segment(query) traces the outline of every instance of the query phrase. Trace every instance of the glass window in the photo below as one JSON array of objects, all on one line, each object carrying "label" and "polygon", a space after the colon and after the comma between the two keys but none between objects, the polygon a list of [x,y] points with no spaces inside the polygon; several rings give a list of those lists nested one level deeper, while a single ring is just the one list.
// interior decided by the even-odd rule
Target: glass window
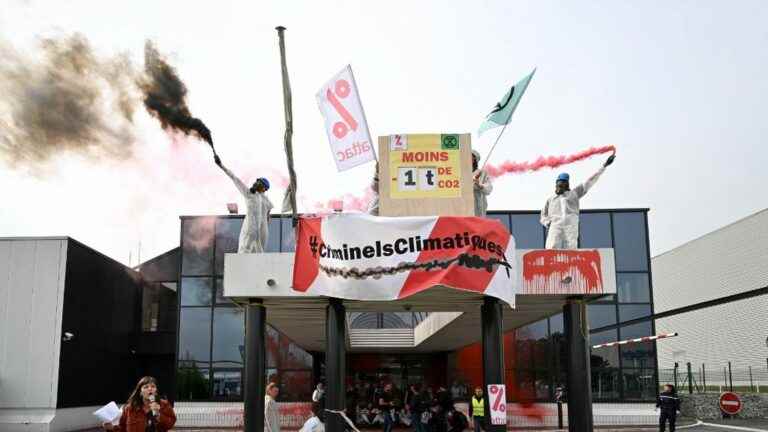
[{"label": "glass window", "polygon": [[281,345],[285,346],[285,349],[281,349],[281,357],[280,362],[281,368],[292,369],[311,369],[313,366],[313,362],[312,355],[307,352],[299,346],[285,338],[284,337],[285,344],[281,340]]},{"label": "glass window", "polygon": [[213,375],[213,396],[215,399],[230,400],[242,400],[243,394],[243,375],[241,370],[214,370]]},{"label": "glass window", "polygon": [[598,400],[615,400],[619,398],[620,394],[620,390],[619,369],[610,368],[608,369],[593,369],[591,374],[592,392],[593,399]]},{"label": "glass window", "polygon": [[533,323],[529,324],[523,327],[516,330],[518,339],[525,339],[536,340],[545,339],[548,337],[547,320],[546,319]]},{"label": "glass window", "polygon": [[295,229],[292,224],[292,217],[282,217],[281,220],[282,229],[281,234],[281,252],[291,252],[295,251],[296,238],[295,237]]},{"label": "glass window", "polygon": [[241,346],[244,346],[244,309],[233,307],[216,307],[214,311],[213,334],[213,363],[214,367],[242,367],[244,360],[242,356]]},{"label": "glass window", "polygon": [[197,363],[201,363],[207,367],[210,360],[211,312],[210,308],[181,308],[180,317],[180,321],[179,350],[178,355],[180,367],[188,367]]},{"label": "glass window", "polygon": [[617,273],[617,287],[619,302],[624,303],[646,303],[650,302],[650,297],[649,278],[647,273]]},{"label": "glass window", "polygon": [[550,331],[552,335],[557,333],[564,334],[564,330],[563,313],[558,314],[553,316],[549,318]]},{"label": "glass window", "polygon": [[648,271],[648,256],[645,219],[645,214],[641,212],[632,212],[622,213],[618,212],[613,214],[614,242],[615,258],[617,271]]},{"label": "glass window", "polygon": [[212,287],[212,278],[182,278],[181,287],[181,306],[203,306],[211,304],[213,294]]},{"label": "glass window", "polygon": [[640,323],[626,326],[620,328],[620,337],[623,339],[631,339],[643,337],[652,335],[652,329],[650,321]]},{"label": "glass window", "polygon": [[587,315],[590,329],[594,329],[616,324],[616,309],[614,304],[587,304]]},{"label": "glass window", "polygon": [[288,401],[305,401],[310,400],[313,389],[312,374],[312,370],[300,371],[280,371],[280,395],[278,399]]},{"label": "glass window", "polygon": [[[611,367],[619,367],[619,355],[617,346],[612,347],[606,347],[595,349],[591,349],[590,363],[592,368]],[[617,331],[614,329],[592,334],[589,336],[589,345],[596,345],[611,342],[615,342],[618,340]]]},{"label": "glass window", "polygon": [[486,217],[490,219],[494,219],[497,220],[503,224],[507,229],[508,230],[510,230],[510,223],[509,214],[505,213],[501,213],[503,214],[487,214]]},{"label": "glass window", "polygon": [[638,400],[651,401],[655,399],[656,395],[656,382],[654,369],[649,368],[647,369],[623,369],[624,398],[628,400]]},{"label": "glass window", "polygon": [[177,393],[178,400],[206,400],[210,398],[210,381],[208,369],[199,369],[195,367],[180,367],[177,371],[177,376],[176,376],[178,388]]},{"label": "glass window", "polygon": [[267,360],[266,367],[277,367],[279,355],[280,336],[279,332],[270,325],[266,325],[266,331],[265,340],[267,351]]},{"label": "glass window", "polygon": [[544,230],[539,221],[541,215],[537,214],[511,214],[512,228],[512,233],[515,239],[517,249],[543,249],[545,244]]},{"label": "glass window", "polygon": [[623,322],[645,317],[651,316],[651,310],[650,305],[619,305],[619,313],[620,321]]},{"label": "glass window", "polygon": [[653,342],[648,342],[629,344],[621,346],[620,351],[622,362],[622,366],[625,368],[629,367],[636,368],[655,368],[655,362]]},{"label": "glass window", "polygon": [[234,305],[234,303],[230,298],[224,297],[223,286],[223,279],[218,277],[215,281],[215,301],[217,305]]},{"label": "glass window", "polygon": [[351,324],[351,328],[360,329],[374,329],[378,328],[378,313],[372,312],[366,312],[362,313],[350,313],[349,317]]},{"label": "glass window", "polygon": [[217,275],[222,275],[224,268],[224,255],[227,253],[236,253],[238,249],[240,231],[243,223],[243,218],[218,218],[216,222],[215,259],[215,269]]},{"label": "glass window", "polygon": [[611,248],[612,246],[610,214],[606,213],[585,213],[581,212],[579,219],[579,244],[581,248]]},{"label": "glass window", "polygon": [[200,217],[198,218],[188,218],[182,220],[182,275],[211,275],[213,272],[213,249],[215,217]]},{"label": "glass window", "polygon": [[269,228],[269,233],[268,240],[266,245],[265,252],[280,252],[281,223],[281,217],[270,217]]}]

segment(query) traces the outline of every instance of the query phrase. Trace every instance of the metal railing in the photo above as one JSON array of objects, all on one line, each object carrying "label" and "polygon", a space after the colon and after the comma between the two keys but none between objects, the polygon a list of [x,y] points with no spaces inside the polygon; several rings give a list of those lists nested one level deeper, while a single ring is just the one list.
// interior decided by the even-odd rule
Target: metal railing
[{"label": "metal railing", "polygon": [[733,391],[741,393],[768,393],[768,357],[764,365],[753,365],[734,367],[730,361],[722,365],[693,364],[689,362],[685,363],[675,363],[673,367],[658,370],[660,387],[666,384],[673,384],[678,392],[697,393],[716,393],[726,391]]}]

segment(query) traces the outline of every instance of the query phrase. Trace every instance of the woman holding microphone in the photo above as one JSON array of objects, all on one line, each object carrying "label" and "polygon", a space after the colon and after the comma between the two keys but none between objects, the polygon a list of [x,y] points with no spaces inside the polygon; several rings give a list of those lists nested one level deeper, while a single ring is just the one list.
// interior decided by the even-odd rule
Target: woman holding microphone
[{"label": "woman holding microphone", "polygon": [[152,377],[146,376],[141,378],[122,409],[122,413],[117,427],[111,423],[104,423],[103,427],[105,431],[126,432],[167,432],[173,427],[176,421],[176,416],[172,407],[166,399],[159,399],[157,395],[157,381]]}]

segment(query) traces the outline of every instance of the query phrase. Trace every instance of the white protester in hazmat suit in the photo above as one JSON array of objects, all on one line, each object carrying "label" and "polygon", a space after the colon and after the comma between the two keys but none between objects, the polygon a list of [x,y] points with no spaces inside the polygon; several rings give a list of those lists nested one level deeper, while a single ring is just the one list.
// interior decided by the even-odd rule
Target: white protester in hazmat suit
[{"label": "white protester in hazmat suit", "polygon": [[258,178],[254,184],[249,188],[236,176],[222,164],[218,156],[214,157],[216,163],[232,180],[246,202],[247,210],[240,234],[239,241],[238,253],[264,253],[267,244],[269,233],[269,218],[273,205],[265,193],[270,187],[269,181],[265,178]]},{"label": "white protester in hazmat suit", "polygon": [[475,206],[475,216],[484,217],[486,216],[487,208],[487,196],[493,191],[493,187],[489,174],[483,169],[479,169],[480,155],[476,150],[472,150],[473,183],[473,187]]},{"label": "white protester in hazmat suit", "polygon": [[571,190],[569,186],[569,176],[566,172],[557,176],[555,195],[548,199],[542,211],[540,220],[541,224],[548,228],[548,232],[545,249],[574,249],[578,247],[580,200],[591,189],[608,166],[613,162],[615,155],[611,155],[598,172],[594,174],[584,183],[577,186]]}]

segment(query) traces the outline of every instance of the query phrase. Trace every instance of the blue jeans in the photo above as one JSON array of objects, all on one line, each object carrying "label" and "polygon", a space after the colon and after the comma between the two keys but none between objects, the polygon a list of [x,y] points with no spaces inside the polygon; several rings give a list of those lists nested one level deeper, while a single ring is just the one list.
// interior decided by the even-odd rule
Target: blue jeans
[{"label": "blue jeans", "polygon": [[394,422],[391,412],[388,408],[387,410],[385,410],[383,414],[384,420],[384,427],[383,432],[391,432],[393,428]]}]

